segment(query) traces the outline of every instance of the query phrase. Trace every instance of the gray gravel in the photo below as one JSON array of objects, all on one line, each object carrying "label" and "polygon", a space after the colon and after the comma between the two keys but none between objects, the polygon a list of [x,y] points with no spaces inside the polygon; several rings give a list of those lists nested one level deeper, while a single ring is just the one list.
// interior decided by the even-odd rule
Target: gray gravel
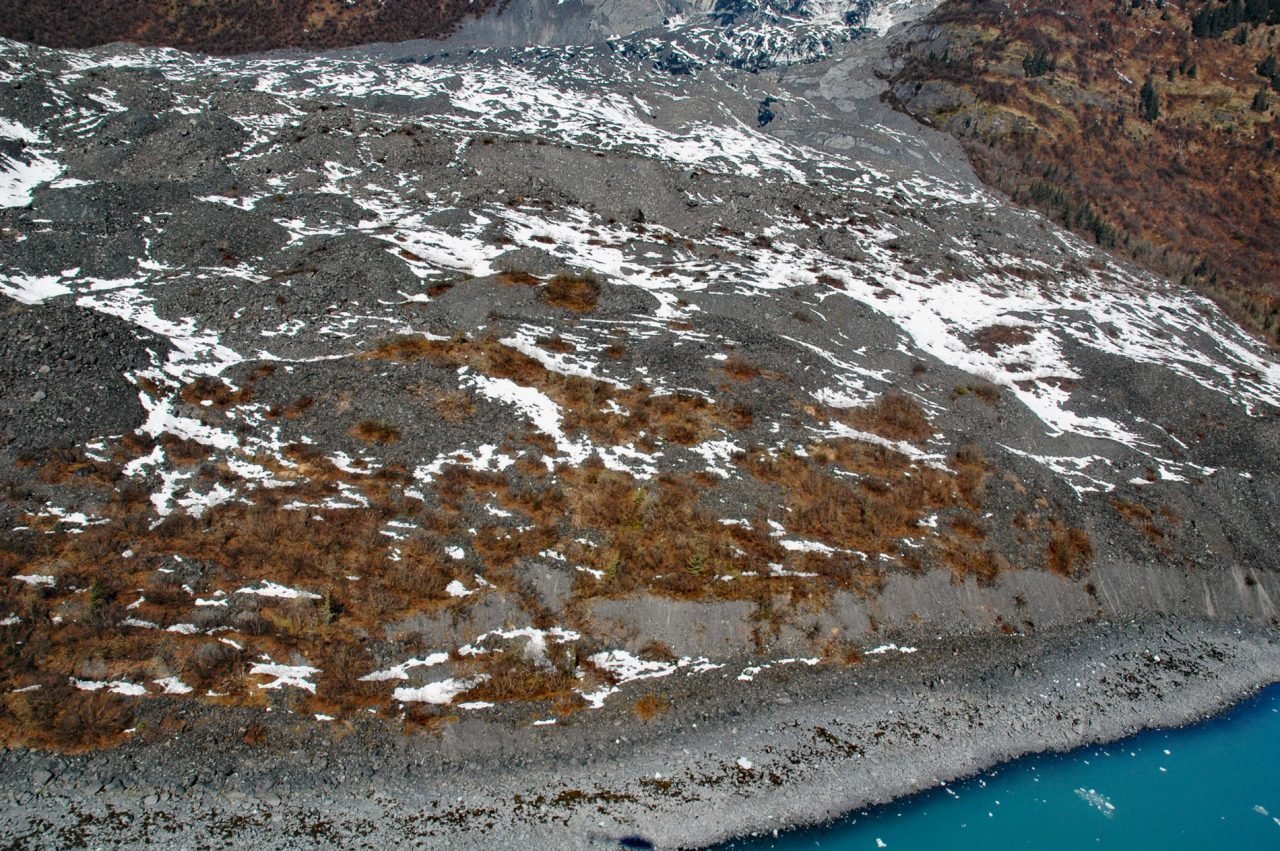
[{"label": "gray gravel", "polygon": [[324,847],[614,848],[622,837],[640,837],[662,848],[693,847],[790,825],[822,822],[858,808],[969,775],[1024,753],[1112,740],[1152,726],[1178,726],[1200,720],[1280,677],[1280,646],[1273,632],[1252,626],[1154,618],[1124,623],[1093,622],[1022,637],[922,638],[913,654],[889,652],[850,667],[777,666],[740,683],[736,667],[661,683],[672,709],[649,723],[637,723],[624,702],[542,727],[529,726],[538,713],[513,708],[482,719],[473,714],[435,733],[399,734],[360,724],[330,731],[306,725],[280,705],[263,744],[251,748],[242,742],[243,719],[180,705],[154,710],[153,723],[182,733],[143,729],[136,744],[80,758],[9,751],[0,756],[0,834],[22,848],[111,847]]},{"label": "gray gravel", "polygon": [[[540,704],[458,713],[430,732],[369,718],[321,722],[300,715],[290,693],[272,692],[269,712],[158,697],[138,701],[131,742],[91,756],[0,753],[0,836],[13,847],[611,847],[627,836],[675,848],[827,819],[1030,752],[1116,738],[1147,726],[1188,723],[1280,678],[1276,625],[1280,420],[1269,407],[1247,412],[1237,396],[1263,379],[1237,370],[1221,342],[1181,313],[1128,317],[1187,361],[1143,365],[1083,344],[1110,332],[1065,293],[1076,282],[1163,292],[1163,285],[1063,237],[1038,217],[991,200],[913,205],[900,189],[920,177],[969,194],[977,181],[952,139],[918,128],[879,101],[882,46],[870,41],[809,44],[819,62],[769,67],[771,44],[713,62],[714,42],[682,69],[676,47],[638,36],[613,52],[505,50],[466,56],[419,43],[344,54],[357,66],[198,66],[161,57],[149,68],[119,47],[92,56],[124,59],[83,73],[64,55],[3,48],[17,81],[0,84],[0,114],[41,131],[72,184],[37,188],[30,206],[0,210],[6,276],[61,277],[74,292],[0,314],[0,465],[32,505],[82,506],[15,467],[19,456],[134,430],[145,417],[132,378],[165,367],[173,411],[236,436],[228,456],[295,441],[408,468],[527,428],[511,406],[480,397],[466,423],[431,421],[389,447],[362,446],[348,431],[362,417],[417,424],[431,416],[405,399],[459,386],[456,371],[424,363],[402,369],[350,356],[393,332],[506,335],[536,327],[580,335],[589,354],[630,327],[623,356],[595,364],[607,377],[699,391],[757,412],[735,440],[796,450],[818,438],[794,412],[838,372],[822,351],[853,359],[845,377],[874,394],[895,386],[921,400],[941,432],[929,449],[941,458],[976,443],[994,464],[985,502],[991,547],[1024,566],[989,584],[893,566],[878,596],[838,592],[822,612],[795,605],[762,637],[754,603],[684,604],[647,594],[584,606],[594,648],[640,648],[653,640],[725,667],[626,686],[601,709],[558,719]],[[916,346],[873,296],[838,298],[821,282],[765,288],[799,269],[804,250],[855,275],[879,268],[946,282],[983,279],[995,259],[1039,280],[1062,303],[1030,318],[1049,323],[1071,369],[1070,411],[1124,422],[1139,438],[1134,444],[1056,433],[1008,391],[996,401],[973,398],[975,377]],[[523,69],[539,82],[653,104],[652,126],[671,129],[710,116],[751,126],[768,106],[772,137],[857,160],[875,179],[847,194],[808,159],[803,180],[700,167],[566,133],[557,116],[535,134],[459,122],[443,94],[341,94],[319,78],[367,72],[395,90],[387,59],[457,71]],[[561,244],[508,238],[520,221],[585,227],[622,246],[634,268],[688,274],[677,306],[696,334],[657,314],[657,290],[605,280],[599,309],[583,318],[550,308],[534,289],[426,265],[382,238],[401,226],[505,248],[493,268],[549,275],[578,268]],[[441,614],[388,624],[369,642],[392,663],[403,646],[455,647],[487,630],[565,614],[564,568],[531,560],[517,568],[537,606],[496,591]],[[683,5],[607,4],[575,30],[561,26],[578,4],[513,3],[512,18],[477,22],[459,43],[521,47],[554,8],[563,38],[593,42],[616,26],[654,25]],[[263,410],[314,401],[283,419],[174,401],[177,385],[203,369],[254,387]],[[1096,553],[1088,569],[1070,580],[1044,570],[1044,539],[1017,526],[1039,512],[1088,531]],[[814,636],[911,645],[847,667],[775,662],[815,652]],[[1165,505],[1170,519],[1158,540],[1115,513],[1119,498]],[[772,376],[752,384],[727,382],[715,360],[730,345]],[[726,512],[753,504],[760,490],[744,475],[721,486]],[[693,453],[668,444],[661,464],[679,474],[703,467]],[[642,723],[634,701],[657,690],[671,709]],[[1028,455],[1101,461],[1075,476]],[[145,324],[170,331],[195,352],[185,361]],[[68,120],[76,103],[102,122],[86,130]],[[1184,474],[1149,483],[1155,466],[1177,463]],[[780,221],[787,252],[764,237]],[[105,90],[125,109],[91,107]],[[406,206],[381,225],[374,207]],[[137,474],[156,491],[164,469]],[[774,659],[748,683],[738,675]],[[251,379],[266,360],[281,368]]]}]

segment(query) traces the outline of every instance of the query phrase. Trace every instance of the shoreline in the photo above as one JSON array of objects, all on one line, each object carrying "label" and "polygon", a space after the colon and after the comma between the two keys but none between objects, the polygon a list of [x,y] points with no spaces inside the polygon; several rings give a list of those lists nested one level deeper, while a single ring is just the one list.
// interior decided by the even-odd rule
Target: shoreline
[{"label": "shoreline", "polygon": [[1193,711],[1184,719],[1166,723],[1160,722],[1138,726],[1131,731],[1117,737],[1103,736],[1083,739],[1067,746],[1030,750],[990,764],[983,764],[971,771],[942,779],[937,783],[921,786],[913,791],[882,799],[873,799],[823,821],[792,824],[767,836],[759,832],[730,838],[702,847],[701,851],[726,851],[771,838],[775,840],[785,839],[788,834],[812,831],[838,830],[840,825],[856,813],[864,816],[868,811],[885,810],[901,804],[908,804],[915,798],[927,795],[945,786],[954,787],[965,784],[990,772],[1016,766],[1024,761],[1050,755],[1067,755],[1100,747],[1110,747],[1149,733],[1166,732],[1191,729],[1234,714],[1272,689],[1280,687],[1280,675],[1246,689],[1234,697],[1225,695],[1219,703],[1201,711]]},{"label": "shoreline", "polygon": [[605,848],[631,837],[661,848],[699,848],[770,832],[828,823],[861,808],[894,800],[1025,755],[1120,739],[1146,728],[1184,726],[1219,713],[1280,678],[1280,643],[1273,631],[1252,625],[1155,618],[1121,624],[1084,623],[1027,636],[899,637],[919,648],[913,653],[887,652],[850,668],[774,665],[742,683],[736,667],[658,682],[672,709],[647,724],[630,711],[635,699],[653,689],[626,687],[603,708],[537,727],[528,707],[505,707],[484,718],[472,713],[433,732],[405,735],[382,728],[318,729],[280,708],[264,745],[245,745],[239,717],[183,717],[182,732],[87,756],[65,757],[11,749],[0,756],[0,833],[19,847],[111,846],[288,848],[301,842],[338,848],[390,841],[418,847],[484,848],[517,841],[526,847]]}]

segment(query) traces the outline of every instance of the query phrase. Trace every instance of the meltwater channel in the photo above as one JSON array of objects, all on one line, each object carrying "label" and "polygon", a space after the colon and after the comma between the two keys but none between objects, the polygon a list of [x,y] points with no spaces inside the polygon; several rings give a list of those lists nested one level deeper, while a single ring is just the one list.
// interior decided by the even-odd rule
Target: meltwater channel
[{"label": "meltwater channel", "polygon": [[934,789],[894,803],[856,812],[832,825],[722,845],[720,850],[887,849],[894,851],[1024,849],[1055,851],[1098,848],[1169,851],[1188,849],[1280,849],[1280,685],[1275,685],[1219,716],[1189,728],[1149,731],[1106,746],[1094,746],[1063,754],[1039,754],[1008,763],[965,781]]}]

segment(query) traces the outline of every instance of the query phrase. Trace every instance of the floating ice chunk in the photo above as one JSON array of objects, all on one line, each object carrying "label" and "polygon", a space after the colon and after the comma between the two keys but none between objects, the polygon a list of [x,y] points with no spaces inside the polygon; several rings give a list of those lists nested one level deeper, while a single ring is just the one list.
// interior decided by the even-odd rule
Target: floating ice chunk
[{"label": "floating ice chunk", "polygon": [[1078,788],[1074,790],[1078,797],[1097,810],[1104,816],[1108,818],[1113,818],[1116,808],[1108,798],[1094,789]]}]

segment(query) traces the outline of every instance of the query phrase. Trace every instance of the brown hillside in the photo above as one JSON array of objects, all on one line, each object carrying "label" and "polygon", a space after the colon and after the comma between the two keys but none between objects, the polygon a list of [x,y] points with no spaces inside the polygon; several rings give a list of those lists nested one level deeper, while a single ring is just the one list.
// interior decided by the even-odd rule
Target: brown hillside
[{"label": "brown hillside", "polygon": [[194,49],[217,54],[234,54],[290,47],[324,49],[380,41],[397,41],[446,34],[468,14],[479,14],[489,8],[492,0],[400,0],[385,3],[380,0],[157,0],[103,0],[93,3],[70,0],[0,0],[0,36],[55,47],[86,47],[119,41]]},{"label": "brown hillside", "polygon": [[[1188,283],[1219,301],[1237,321],[1274,344],[1280,341],[1280,154],[1277,150],[1280,76],[1269,62],[1280,51],[1277,12],[1254,0],[1247,4],[1256,21],[1244,20],[1246,4],[1125,0],[947,0],[899,49],[890,95],[902,109],[961,138],[982,178],[1024,203],[1039,208],[1074,229],[1162,274]],[[1216,14],[1211,32],[1205,20]]]}]

